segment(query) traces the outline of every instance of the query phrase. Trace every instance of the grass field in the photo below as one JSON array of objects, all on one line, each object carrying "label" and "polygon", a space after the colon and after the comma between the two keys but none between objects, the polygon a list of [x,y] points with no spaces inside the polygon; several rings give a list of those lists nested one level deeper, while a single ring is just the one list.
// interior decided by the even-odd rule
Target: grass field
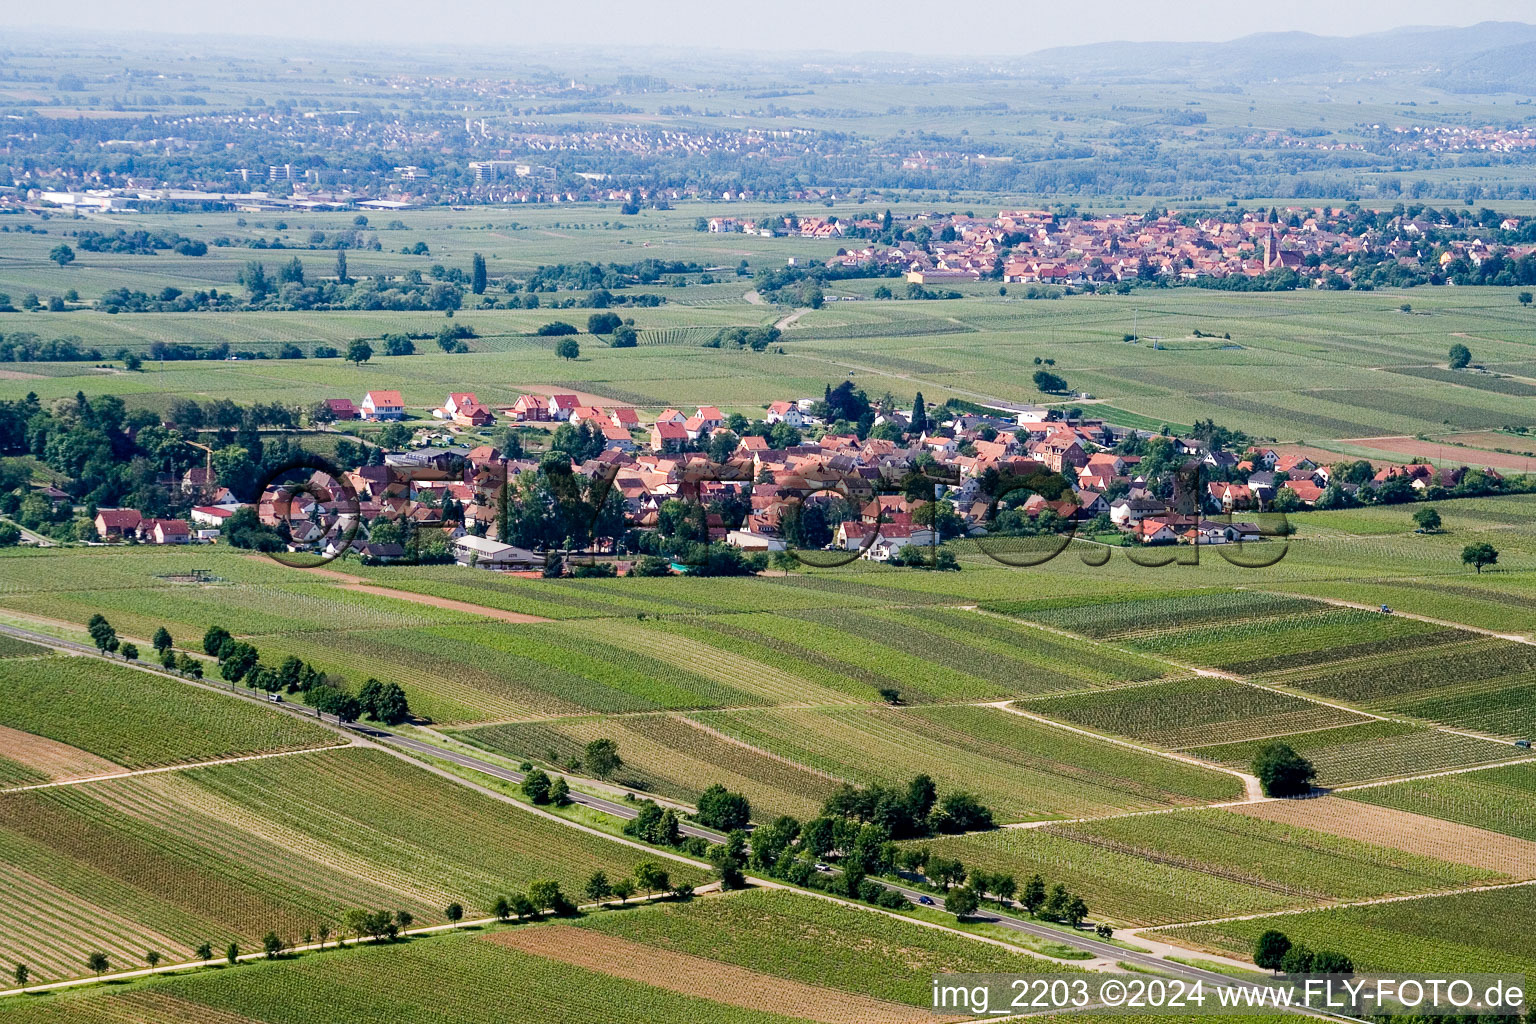
[{"label": "grass field", "polygon": [[[148,948],[183,957],[201,941],[250,943],[271,928],[291,941],[356,906],[406,908],[424,923],[441,920],[442,908],[455,899],[478,914],[496,897],[539,877],[555,878],[571,894],[597,868],[622,878],[642,854],[501,804],[379,752],[348,749],[2,796],[0,856],[16,870],[7,879],[0,956],[29,963],[38,979],[79,974],[87,951],[97,947],[124,961],[136,960]],[[690,876],[689,868],[674,865],[676,876]]]},{"label": "grass field", "polygon": [[1536,941],[1523,924],[1536,910],[1536,885],[1346,908],[1330,909],[1219,924],[1170,929],[1164,933],[1171,940],[1238,955],[1251,955],[1254,941],[1265,929],[1281,929],[1295,942],[1304,942],[1313,949],[1328,948],[1348,952],[1357,969],[1369,971],[1529,972],[1536,968]]},{"label": "grass field", "polygon": [[[11,659],[0,677],[0,725],[73,747],[125,768],[138,769],[185,762],[336,744],[341,740],[328,729],[183,682],[87,658],[52,656],[33,659]],[[26,761],[30,748],[19,748],[20,760]]]}]

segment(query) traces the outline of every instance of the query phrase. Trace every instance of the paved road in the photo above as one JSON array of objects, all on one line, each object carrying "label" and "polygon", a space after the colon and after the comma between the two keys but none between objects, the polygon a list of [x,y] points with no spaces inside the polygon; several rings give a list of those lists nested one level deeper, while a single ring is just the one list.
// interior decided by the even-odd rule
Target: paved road
[{"label": "paved road", "polygon": [[[1226,986],[1246,984],[1223,974],[1175,963],[1154,955],[1128,950],[1084,934],[1076,934],[1011,917],[978,913],[975,919],[1040,938],[1069,945],[1110,961],[1121,961],[1187,979]],[[421,755],[440,759],[513,784],[521,784],[525,774],[469,754],[417,740],[373,724],[339,722],[332,717],[287,702],[269,705],[275,710],[327,722],[376,742]],[[0,633],[61,650],[99,657],[99,652],[92,646],[0,623]],[[572,802],[624,819],[636,818],[640,810],[635,805],[572,790]],[[944,909],[943,898],[897,883],[873,879],[915,901],[927,895],[937,909]],[[724,835],[686,822],[679,826],[684,835],[701,837],[714,842],[723,841]],[[200,685],[264,704],[268,702],[252,692],[205,683]],[[146,671],[193,683],[179,675],[163,672],[157,665],[125,662]]]},{"label": "paved road", "polygon": [[[505,768],[475,756],[404,736],[373,724],[353,723],[338,723],[343,728],[357,733],[371,740],[414,753],[438,758],[477,772],[514,784],[520,784],[526,776],[522,772]],[[572,790],[570,796],[573,803],[592,808],[623,819],[632,819],[638,816],[639,809],[636,805]],[[680,822],[680,831],[683,835],[701,837],[713,842],[721,842],[725,838],[723,834],[685,822]]]}]

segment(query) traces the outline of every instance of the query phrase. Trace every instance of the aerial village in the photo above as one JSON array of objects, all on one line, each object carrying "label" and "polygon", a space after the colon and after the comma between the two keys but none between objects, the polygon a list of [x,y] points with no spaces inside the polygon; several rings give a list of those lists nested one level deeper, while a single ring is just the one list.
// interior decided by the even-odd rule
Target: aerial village
[{"label": "aerial village", "polygon": [[[492,409],[470,392],[451,393],[427,416],[408,410],[399,390],[370,390],[359,399],[327,399],[323,418],[339,425],[392,424],[407,428],[399,451],[363,445],[356,464],[310,473],[302,483],[274,479],[253,502],[220,485],[211,467],[193,466],[171,483],[189,509],[186,519],[151,518],[129,508],[97,509],[94,523],[101,541],[152,544],[220,543],[244,509],[292,550],[385,563],[410,558],[401,529],[442,536],[445,559],[477,568],[535,572],[548,566],[552,549],[569,557],[574,547],[628,569],[638,534],[669,533],[668,503],[701,508],[698,540],[755,556],[815,548],[876,562],[902,564],[902,550],[964,538],[1074,534],[1115,545],[1218,545],[1265,540],[1278,532],[1259,523],[1266,513],[1327,506],[1329,491],[1352,496],[1362,488],[1402,490],[1407,498],[1458,485],[1469,471],[1418,464],[1389,466],[1343,481],[1334,469],[1301,453],[1120,428],[1070,410],[1029,407],[957,411],[947,404],[888,408],[844,384],[822,397],[772,401],[756,421],[712,407],[649,413],[578,394],[523,394],[512,404]],[[506,504],[530,499],[516,486],[521,475],[549,474],[552,466],[581,482],[582,494],[616,495],[614,524],[574,543],[516,544],[507,532]],[[511,427],[503,438],[548,432],[557,445],[543,452],[502,452],[491,431]],[[867,404],[858,430],[840,415],[842,400]],[[559,448],[560,430],[579,449]],[[913,491],[914,474],[931,486]]]}]

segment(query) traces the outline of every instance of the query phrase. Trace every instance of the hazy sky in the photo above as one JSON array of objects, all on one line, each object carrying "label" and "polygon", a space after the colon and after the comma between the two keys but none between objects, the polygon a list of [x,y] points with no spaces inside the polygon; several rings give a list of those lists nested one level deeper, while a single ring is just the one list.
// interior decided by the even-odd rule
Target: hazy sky
[{"label": "hazy sky", "polygon": [[1348,0],[1286,0],[1282,3],[1247,0],[1099,0],[1087,3],[992,0],[957,4],[920,0],[771,0],[766,4],[724,0],[664,0],[649,4],[615,0],[499,0],[197,0],[71,0],[62,21],[46,4],[0,2],[0,25],[68,29],[238,34],[298,38],[516,46],[657,45],[751,49],[1017,54],[1052,46],[1110,40],[1223,40],[1259,31],[1301,30],[1328,35],[1350,35],[1407,25],[1466,25],[1486,20],[1530,21],[1536,13],[1532,0]]}]

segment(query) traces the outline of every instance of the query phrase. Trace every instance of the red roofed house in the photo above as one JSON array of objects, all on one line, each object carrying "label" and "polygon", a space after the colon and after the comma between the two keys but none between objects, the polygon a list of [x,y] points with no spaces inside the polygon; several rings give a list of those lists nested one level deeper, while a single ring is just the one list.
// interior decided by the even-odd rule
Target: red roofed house
[{"label": "red roofed house", "polygon": [[796,429],[804,426],[804,418],[796,403],[788,401],[774,401],[768,408],[765,418],[765,422],[771,425],[781,421]]},{"label": "red roofed house", "polygon": [[1289,480],[1284,483],[1283,487],[1292,491],[1306,505],[1313,505],[1321,496],[1324,489],[1311,480]]},{"label": "red roofed house", "polygon": [[403,398],[398,390],[368,391],[361,402],[360,409],[362,418],[377,421],[397,421],[404,418]]},{"label": "red roofed house", "polygon": [[95,521],[95,527],[99,536],[104,539],[111,538],[120,538],[134,534],[142,520],[141,514],[137,510],[117,508],[119,509],[99,509]]},{"label": "red roofed house", "polygon": [[1088,458],[1076,436],[1069,431],[1059,430],[1037,444],[1031,453],[1042,461],[1051,471],[1061,473],[1070,467],[1074,470],[1087,464]]},{"label": "red roofed house", "polygon": [[688,440],[688,434],[682,424],[670,421],[658,421],[651,429],[651,448],[658,452],[679,450]]},{"label": "red roofed house", "polygon": [[1135,524],[1133,534],[1144,544],[1161,544],[1176,543],[1180,535],[1165,521],[1149,517],[1141,520]]},{"label": "red roofed house", "polygon": [[142,520],[139,530],[141,538],[156,545],[179,544],[189,543],[191,539],[191,532],[189,524],[185,520],[167,519]]},{"label": "red roofed house", "polygon": [[221,528],[227,519],[235,513],[237,507],[223,506],[197,506],[191,509],[191,518],[193,522],[203,526],[214,528]]},{"label": "red roofed house", "polygon": [[546,399],[541,396],[522,395],[511,408],[511,413],[514,418],[520,421],[546,421],[549,417],[549,407]]},{"label": "red roofed house", "polygon": [[342,398],[325,399],[324,404],[336,421],[353,420],[358,419],[358,410],[350,399]]},{"label": "red roofed house", "polygon": [[638,447],[631,436],[629,431],[623,427],[609,423],[602,424],[600,428],[605,438],[605,448],[622,451],[634,451]]},{"label": "red roofed house", "polygon": [[628,407],[621,407],[613,410],[610,415],[611,422],[615,425],[627,429],[632,429],[639,426],[639,416],[635,409]]},{"label": "red roofed house", "polygon": [[549,419],[560,422],[568,422],[571,414],[580,404],[576,396],[567,394],[549,396],[547,406]]}]

